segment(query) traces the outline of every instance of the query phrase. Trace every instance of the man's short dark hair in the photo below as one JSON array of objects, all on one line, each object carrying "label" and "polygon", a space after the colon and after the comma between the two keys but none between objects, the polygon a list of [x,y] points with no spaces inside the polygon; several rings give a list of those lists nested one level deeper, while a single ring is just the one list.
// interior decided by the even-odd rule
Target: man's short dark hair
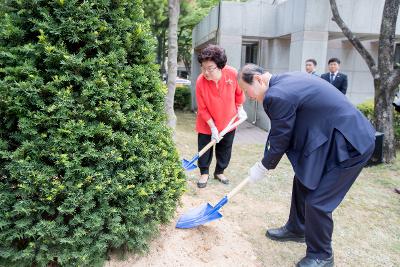
[{"label": "man's short dark hair", "polygon": [[265,73],[266,71],[261,67],[257,65],[253,64],[246,64],[239,70],[238,75],[238,80],[242,80],[248,84],[252,84],[253,82],[254,75],[258,74],[261,75]]},{"label": "man's short dark hair", "polygon": [[317,61],[314,59],[308,59],[307,58],[306,63],[309,62],[313,63],[314,66],[317,66]]},{"label": "man's short dark hair", "polygon": [[337,58],[330,58],[328,62],[328,64],[336,62],[338,64],[340,64],[341,63],[339,59]]},{"label": "man's short dark hair", "polygon": [[199,54],[198,57],[198,61],[201,65],[203,61],[213,61],[217,66],[220,69],[224,68],[226,64],[227,60],[226,54],[224,49],[217,45],[208,44]]}]

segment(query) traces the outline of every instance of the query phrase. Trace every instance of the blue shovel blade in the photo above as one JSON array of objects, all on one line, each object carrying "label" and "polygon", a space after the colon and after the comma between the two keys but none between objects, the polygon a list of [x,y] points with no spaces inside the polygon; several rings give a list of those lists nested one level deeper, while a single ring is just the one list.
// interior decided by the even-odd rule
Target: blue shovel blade
[{"label": "blue shovel blade", "polygon": [[213,221],[222,218],[222,214],[218,210],[225,205],[228,201],[228,197],[226,196],[220,200],[214,207],[208,203],[196,208],[191,210],[187,213],[181,216],[176,225],[176,228],[191,228]]},{"label": "blue shovel blade", "polygon": [[185,214],[180,217],[176,225],[176,228],[192,228],[218,219],[222,217],[222,214],[218,212],[220,211],[214,209],[214,208],[211,204],[207,203],[208,204],[203,204],[203,205],[191,210]]},{"label": "blue shovel blade", "polygon": [[182,162],[182,166],[185,170],[190,171],[195,169],[198,167],[191,161],[189,161],[185,159],[183,159]]}]

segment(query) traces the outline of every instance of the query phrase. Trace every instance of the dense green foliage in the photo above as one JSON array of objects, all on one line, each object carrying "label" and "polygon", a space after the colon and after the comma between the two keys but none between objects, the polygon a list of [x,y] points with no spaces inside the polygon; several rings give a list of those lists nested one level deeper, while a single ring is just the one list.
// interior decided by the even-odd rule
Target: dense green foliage
[{"label": "dense green foliage", "polygon": [[174,100],[174,108],[177,110],[183,110],[185,111],[190,110],[191,106],[191,90],[189,86],[182,86],[176,88]]},{"label": "dense green foliage", "polygon": [[[373,100],[368,100],[358,105],[357,107],[372,123],[374,120],[374,104]],[[400,113],[393,111],[394,113],[393,123],[395,138],[396,146],[400,148]]]},{"label": "dense green foliage", "polygon": [[122,247],[138,250],[145,248],[148,239],[160,223],[168,221],[173,213],[184,186],[184,178],[170,132],[166,126],[163,104],[165,94],[154,61],[154,46],[143,13],[141,0],[101,0],[91,1],[69,0],[48,1],[40,0],[2,0],[0,7],[0,266],[45,266],[50,263],[66,266],[91,266],[102,263],[108,249]]}]

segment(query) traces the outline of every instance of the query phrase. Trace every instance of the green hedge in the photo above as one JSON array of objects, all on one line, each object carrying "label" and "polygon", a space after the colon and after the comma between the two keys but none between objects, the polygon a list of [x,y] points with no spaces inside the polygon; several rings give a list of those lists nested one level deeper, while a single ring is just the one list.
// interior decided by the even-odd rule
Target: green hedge
[{"label": "green hedge", "polygon": [[103,0],[93,1],[63,0],[54,1],[34,0],[3,0],[0,6],[0,266],[90,266],[101,265],[109,249],[122,247],[135,250],[145,249],[149,238],[161,223],[168,221],[174,213],[177,201],[183,192],[185,183],[178,156],[165,120],[164,109],[164,90],[158,76],[158,67],[154,65],[153,44],[143,13],[141,0]]},{"label": "green hedge", "polygon": [[[374,104],[373,100],[369,100],[362,103],[357,106],[360,111],[372,122],[373,122],[374,118]],[[396,143],[397,146],[400,147],[400,113],[394,111],[394,120],[393,124],[395,137]]]},{"label": "green hedge", "polygon": [[188,86],[182,86],[176,88],[174,100],[174,108],[178,110],[189,110],[191,107],[191,88]]}]

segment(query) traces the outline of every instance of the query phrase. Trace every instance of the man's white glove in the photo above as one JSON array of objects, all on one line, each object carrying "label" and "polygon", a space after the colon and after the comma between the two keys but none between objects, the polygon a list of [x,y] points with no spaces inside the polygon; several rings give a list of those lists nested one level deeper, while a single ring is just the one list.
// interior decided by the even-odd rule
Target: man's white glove
[{"label": "man's white glove", "polygon": [[251,182],[255,182],[264,178],[267,171],[267,170],[261,162],[257,162],[257,163],[253,165],[254,166],[250,168],[249,173],[249,181]]},{"label": "man's white glove", "polygon": [[216,126],[213,126],[209,129],[211,129],[211,135],[212,139],[215,139],[217,144],[220,140],[219,136],[219,132]]},{"label": "man's white glove", "polygon": [[238,116],[239,120],[246,120],[248,118],[247,115],[247,114],[242,105],[238,107]]}]

